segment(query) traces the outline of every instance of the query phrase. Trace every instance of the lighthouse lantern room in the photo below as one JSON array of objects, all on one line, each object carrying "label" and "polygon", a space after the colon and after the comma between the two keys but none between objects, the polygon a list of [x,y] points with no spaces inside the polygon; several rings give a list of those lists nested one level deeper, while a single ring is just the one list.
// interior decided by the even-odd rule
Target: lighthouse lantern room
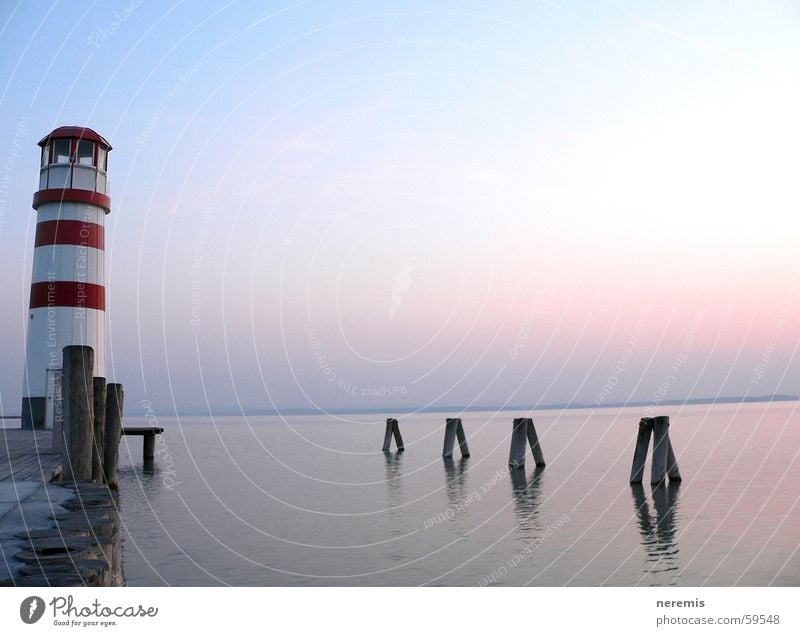
[{"label": "lighthouse lantern room", "polygon": [[105,377],[105,336],[104,221],[111,208],[107,188],[107,159],[111,146],[105,139],[89,128],[68,126],[57,128],[39,142],[41,157],[38,191],[34,194],[32,207],[37,211],[37,219],[27,331],[26,360],[23,384],[22,427],[27,429],[52,428],[60,409],[60,386],[63,348],[68,345],[88,345],[94,349],[94,377]]}]

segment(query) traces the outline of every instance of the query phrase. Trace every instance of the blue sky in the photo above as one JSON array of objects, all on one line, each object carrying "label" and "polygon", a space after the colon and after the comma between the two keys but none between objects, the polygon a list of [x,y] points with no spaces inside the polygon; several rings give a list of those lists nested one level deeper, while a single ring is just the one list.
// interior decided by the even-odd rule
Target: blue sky
[{"label": "blue sky", "polygon": [[[359,407],[429,404],[591,402],[613,381],[607,401],[650,400],[667,377],[676,374],[666,397],[797,392],[798,192],[800,9],[795,2],[385,2],[159,3],[136,0],[116,3],[4,3],[0,9],[0,160],[1,330],[6,334],[0,388],[4,413],[16,412],[21,387],[26,309],[35,218],[29,202],[36,185],[37,140],[60,124],[88,125],[110,140],[111,215],[107,219],[110,375],[124,383],[133,409],[145,399],[160,407],[217,405]],[[677,374],[670,373],[684,346],[688,353]]]}]

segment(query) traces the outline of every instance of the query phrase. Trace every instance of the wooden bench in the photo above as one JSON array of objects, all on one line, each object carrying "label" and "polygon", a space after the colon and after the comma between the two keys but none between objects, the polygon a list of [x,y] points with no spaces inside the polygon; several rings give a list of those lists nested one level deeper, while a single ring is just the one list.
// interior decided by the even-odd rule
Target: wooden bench
[{"label": "wooden bench", "polygon": [[152,426],[146,427],[122,427],[122,435],[139,436],[143,436],[143,458],[145,462],[154,460],[155,451],[155,441],[156,435],[162,434],[164,430],[162,427]]}]

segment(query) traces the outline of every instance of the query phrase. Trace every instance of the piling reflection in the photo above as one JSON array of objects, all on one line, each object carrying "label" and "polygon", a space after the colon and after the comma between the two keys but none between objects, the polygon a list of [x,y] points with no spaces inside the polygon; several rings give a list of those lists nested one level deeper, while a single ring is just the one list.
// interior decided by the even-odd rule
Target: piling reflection
[{"label": "piling reflection", "polygon": [[538,521],[539,509],[539,501],[542,484],[542,478],[545,470],[544,466],[537,466],[528,479],[525,469],[509,469],[515,513],[517,517],[517,528],[523,539],[533,539],[539,536],[541,529],[541,525]]},{"label": "piling reflection", "polygon": [[462,534],[468,531],[469,527],[466,521],[468,517],[467,510],[481,498],[476,491],[470,492],[467,488],[468,464],[469,460],[463,457],[456,462],[451,458],[443,458],[445,478],[445,489],[447,500],[447,508],[444,513],[449,529],[456,534]]},{"label": "piling reflection", "polygon": [[403,500],[402,479],[402,465],[403,451],[397,452],[383,451],[386,467],[386,481],[389,503],[390,506],[397,506],[401,505]]},{"label": "piling reflection", "polygon": [[147,463],[140,467],[130,466],[126,466],[119,469],[120,483],[124,482],[133,485],[144,494],[149,499],[162,495],[164,490],[161,472],[157,464],[153,463]]},{"label": "piling reflection", "polygon": [[445,473],[445,485],[448,502],[451,507],[456,507],[464,501],[467,497],[466,484],[466,477],[468,462],[468,458],[461,458],[457,463],[451,458],[443,458]]},{"label": "piling reflection", "polygon": [[655,516],[651,512],[642,484],[633,484],[631,488],[643,547],[647,556],[645,573],[655,575],[669,575],[676,578],[679,568],[678,555],[679,551],[676,540],[678,510],[679,482],[672,481],[667,484],[663,483],[652,488],[652,496]]}]

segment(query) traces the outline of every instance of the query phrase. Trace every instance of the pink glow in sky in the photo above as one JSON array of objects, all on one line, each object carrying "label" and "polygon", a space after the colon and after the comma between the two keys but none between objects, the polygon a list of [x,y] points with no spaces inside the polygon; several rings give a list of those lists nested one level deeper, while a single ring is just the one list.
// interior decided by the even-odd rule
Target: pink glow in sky
[{"label": "pink glow in sky", "polygon": [[107,223],[110,374],[124,383],[131,402],[200,409],[211,406],[361,408],[428,405],[594,402],[612,380],[604,401],[650,400],[665,377],[675,375],[666,399],[722,395],[799,394],[800,278],[797,262],[800,156],[799,9],[778,1],[722,8],[705,2],[488,6],[446,2],[381,5],[381,11],[350,2],[244,10],[142,4],[112,36],[97,37],[97,28],[112,20],[112,7],[98,4],[82,16],[71,6],[0,8],[0,114],[5,125],[0,182],[0,244],[3,261],[1,326],[7,342],[0,384],[3,411],[13,413],[19,400],[34,221],[29,201],[36,184],[38,139],[59,124],[89,125],[111,141],[112,212]]}]

